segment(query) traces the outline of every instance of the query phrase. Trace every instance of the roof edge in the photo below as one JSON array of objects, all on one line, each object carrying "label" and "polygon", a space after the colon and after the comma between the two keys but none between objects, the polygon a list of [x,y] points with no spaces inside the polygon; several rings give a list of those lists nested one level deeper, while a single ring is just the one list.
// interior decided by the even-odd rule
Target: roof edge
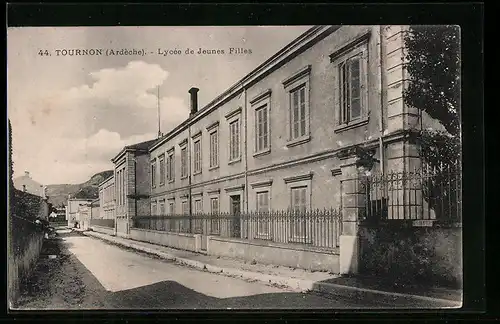
[{"label": "roof edge", "polygon": [[310,28],[286,45],[273,55],[262,63],[223,92],[198,111],[198,114],[189,117],[165,135],[165,136],[149,147],[149,152],[153,151],[176,135],[180,130],[189,125],[191,121],[209,109],[218,105],[223,102],[236,93],[243,90],[247,84],[251,84],[252,81],[267,72],[266,70],[276,65],[281,61],[285,61],[285,60],[317,37],[330,30],[333,32],[341,26],[327,25],[317,25]]}]

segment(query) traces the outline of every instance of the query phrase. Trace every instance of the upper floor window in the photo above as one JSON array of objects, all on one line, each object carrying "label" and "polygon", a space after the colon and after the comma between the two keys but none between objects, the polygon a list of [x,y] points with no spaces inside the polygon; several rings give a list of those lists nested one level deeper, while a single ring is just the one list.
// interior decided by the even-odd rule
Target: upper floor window
[{"label": "upper floor window", "polygon": [[219,147],[218,130],[215,130],[210,133],[210,167],[213,168],[218,166],[219,162]]},{"label": "upper floor window", "polygon": [[172,215],[175,213],[175,206],[174,202],[170,202],[169,205],[169,214]]},{"label": "upper floor window", "polygon": [[159,158],[160,177],[159,181],[160,185],[164,184],[165,182],[165,159],[163,153]]},{"label": "upper floor window", "polygon": [[240,157],[240,120],[236,119],[229,124],[229,151],[230,149],[229,160],[231,161],[238,160]]},{"label": "upper floor window", "polygon": [[194,173],[201,173],[202,171],[202,165],[201,146],[201,138],[198,138],[198,139],[194,141],[194,148],[193,146],[194,152]]},{"label": "upper floor window", "polygon": [[157,170],[156,163],[156,159],[154,159],[151,163],[151,184],[153,188],[156,187],[156,174]]},{"label": "upper floor window", "polygon": [[183,147],[181,150],[181,177],[183,178],[187,177],[188,173],[187,156],[187,147]]},{"label": "upper floor window", "polygon": [[301,144],[310,140],[310,113],[309,90],[311,66],[307,65],[283,82],[284,87],[288,93],[288,112],[287,116],[288,126],[288,141],[287,146],[292,146]]},{"label": "upper floor window", "polygon": [[173,151],[169,153],[167,160],[167,177],[169,182],[174,181],[175,179],[175,164],[174,153]]},{"label": "upper floor window", "polygon": [[265,150],[269,148],[269,119],[268,108],[267,104],[266,104],[255,111],[256,119],[256,152],[260,152]]},{"label": "upper floor window", "polygon": [[290,125],[291,139],[296,139],[302,137],[306,135],[306,120],[307,116],[306,107],[306,89],[305,84],[290,92]]},{"label": "upper floor window", "polygon": [[336,73],[336,89],[335,102],[337,123],[336,130],[348,129],[352,127],[362,125],[368,121],[368,93],[367,89],[368,73],[368,53],[367,42],[370,34],[368,33],[357,38],[334,53],[330,55],[331,61],[335,63]]},{"label": "upper floor window", "polygon": [[361,61],[361,55],[357,55],[340,63],[339,68],[339,88],[340,110],[340,123],[347,123],[355,120],[361,118],[361,109],[362,105],[361,98],[361,91],[363,86],[361,80],[361,72],[362,68]]}]

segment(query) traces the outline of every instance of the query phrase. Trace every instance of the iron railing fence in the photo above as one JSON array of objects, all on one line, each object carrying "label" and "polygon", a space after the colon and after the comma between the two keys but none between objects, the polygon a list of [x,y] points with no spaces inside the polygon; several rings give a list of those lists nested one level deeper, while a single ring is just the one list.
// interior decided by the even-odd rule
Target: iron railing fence
[{"label": "iron railing fence", "polygon": [[317,209],[300,211],[285,210],[279,211],[241,213],[237,215],[229,213],[183,215],[142,215],[134,218],[134,227],[137,228],[169,232],[209,235],[231,238],[238,238],[252,241],[257,240],[265,240],[270,242],[290,244],[302,244],[319,248],[335,248],[339,246],[339,237],[341,233],[341,215],[338,209]]},{"label": "iron railing fence", "polygon": [[104,227],[113,228],[115,227],[115,220],[113,219],[90,219],[90,226],[100,226]]},{"label": "iron railing fence", "polygon": [[461,200],[461,170],[452,166],[432,169],[428,168],[404,172],[390,172],[384,175],[374,174],[362,178],[360,191],[365,194],[364,205],[366,219],[375,221],[382,220],[431,220],[446,223],[461,223],[461,211],[462,205]]}]

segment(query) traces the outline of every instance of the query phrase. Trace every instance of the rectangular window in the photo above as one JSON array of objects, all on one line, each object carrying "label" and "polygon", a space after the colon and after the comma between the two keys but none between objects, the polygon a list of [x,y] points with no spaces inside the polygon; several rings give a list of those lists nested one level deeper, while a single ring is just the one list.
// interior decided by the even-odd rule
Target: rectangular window
[{"label": "rectangular window", "polygon": [[185,147],[181,149],[181,177],[183,178],[187,177],[187,148]]},{"label": "rectangular window", "polygon": [[268,190],[263,192],[258,192],[256,196],[258,216],[258,235],[263,236],[268,236],[270,233],[269,229],[270,225],[269,212],[270,208],[269,203],[269,194]]},{"label": "rectangular window", "polygon": [[163,201],[160,201],[159,215],[162,216],[166,215],[165,214],[165,201],[161,200]]},{"label": "rectangular window", "polygon": [[118,170],[116,173],[116,188],[115,186],[116,192],[116,203],[119,207],[120,203],[120,173]]},{"label": "rectangular window", "polygon": [[183,215],[188,215],[189,213],[188,203],[187,201],[183,201],[181,207],[181,211]]},{"label": "rectangular window", "polygon": [[151,184],[153,188],[156,187],[156,160],[153,160],[151,166]]},{"label": "rectangular window", "polygon": [[174,153],[170,153],[168,157],[168,181],[174,181],[175,179],[175,174]]},{"label": "rectangular window", "polygon": [[157,211],[157,207],[156,202],[152,202],[151,207],[151,214],[152,216],[156,216]]},{"label": "rectangular window", "polygon": [[307,199],[307,187],[299,187],[291,189],[291,208],[293,213],[293,217],[291,223],[291,232],[293,237],[304,237],[306,233],[306,225]]},{"label": "rectangular window", "polygon": [[211,223],[211,234],[219,234],[220,228],[219,224],[219,220],[217,219],[219,212],[219,200],[218,196],[213,198],[212,197],[210,201],[211,205],[211,212],[212,216]]},{"label": "rectangular window", "polygon": [[236,160],[241,157],[240,156],[240,123],[239,119],[230,123],[229,127],[230,133],[229,143],[230,151],[229,157],[230,161]]},{"label": "rectangular window", "polygon": [[348,123],[357,119],[361,118],[362,112],[362,80],[361,76],[362,64],[361,55],[357,55],[350,58],[343,62],[339,65],[339,83],[340,115],[340,124]]},{"label": "rectangular window", "polygon": [[199,214],[203,212],[202,201],[200,198],[199,200],[195,200],[194,205],[194,213],[195,213]]},{"label": "rectangular window", "polygon": [[218,131],[215,131],[210,134],[210,167],[212,168],[218,166],[219,160],[219,151],[218,146],[219,148],[218,137]]},{"label": "rectangular window", "polygon": [[160,185],[164,184],[165,182],[165,162],[164,155],[161,155],[159,158],[160,177],[159,181]]},{"label": "rectangular window", "polygon": [[126,177],[127,172],[125,168],[122,171],[122,181],[123,191],[122,204],[125,205],[126,205],[127,187],[126,183],[127,175]]},{"label": "rectangular window", "polygon": [[256,152],[260,152],[265,150],[269,148],[269,140],[268,117],[269,119],[268,112],[268,106],[264,105],[263,107],[259,108],[255,111],[256,117],[255,116],[256,129],[255,134],[256,132]]},{"label": "rectangular window", "polygon": [[173,202],[170,202],[169,205],[169,214],[172,215],[175,213],[175,206]]},{"label": "rectangular window", "polygon": [[187,229],[189,229],[189,218],[188,220],[189,214],[189,208],[188,203],[187,201],[183,201],[181,205],[181,211],[183,216],[186,216],[182,219],[179,219],[178,222],[178,226],[181,232],[182,232]]},{"label": "rectangular window", "polygon": [[290,128],[291,140],[296,139],[305,136],[306,134],[307,111],[306,106],[306,85],[304,84],[293,90],[290,93]]},{"label": "rectangular window", "polygon": [[199,139],[194,142],[194,173],[200,173],[202,169],[201,166],[201,139]]}]

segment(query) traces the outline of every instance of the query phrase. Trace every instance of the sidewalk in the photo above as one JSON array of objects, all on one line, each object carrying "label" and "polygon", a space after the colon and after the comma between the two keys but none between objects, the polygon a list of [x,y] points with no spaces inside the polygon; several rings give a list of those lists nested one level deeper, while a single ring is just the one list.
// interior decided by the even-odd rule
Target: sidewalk
[{"label": "sidewalk", "polygon": [[404,300],[409,303],[413,301],[420,303],[424,302],[443,305],[439,307],[460,307],[462,298],[462,292],[458,290],[442,289],[443,288],[425,289],[414,287],[404,287],[400,288],[390,287],[384,287],[377,281],[372,278],[348,277],[342,277],[324,272],[316,272],[273,265],[266,265],[226,258],[206,255],[157,245],[108,235],[91,231],[85,231],[78,229],[72,229],[80,232],[84,235],[94,237],[115,244],[158,256],[176,263],[227,276],[240,278],[250,281],[258,281],[269,285],[273,285],[296,291],[313,291],[330,295],[361,299],[385,299],[389,303]]}]

